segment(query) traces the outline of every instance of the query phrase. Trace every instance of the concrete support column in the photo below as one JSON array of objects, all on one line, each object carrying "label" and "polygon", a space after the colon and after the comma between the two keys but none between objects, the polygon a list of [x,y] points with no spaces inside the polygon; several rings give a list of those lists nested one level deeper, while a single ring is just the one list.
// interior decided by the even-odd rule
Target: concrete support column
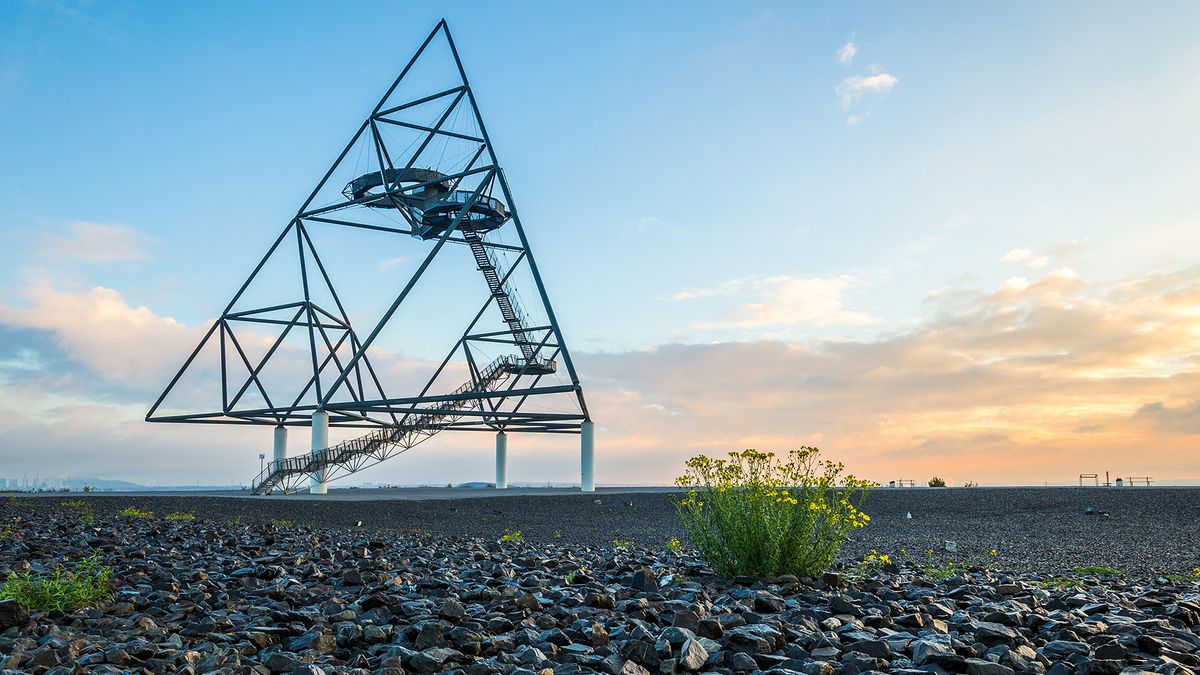
[{"label": "concrete support column", "polygon": [[[328,432],[329,418],[328,413],[322,410],[317,410],[312,414],[311,437],[311,448],[313,456],[328,447]],[[310,475],[310,494],[327,494],[328,486],[326,479],[327,471],[323,469]]]},{"label": "concrete support column", "polygon": [[496,489],[504,489],[508,488],[507,481],[506,467],[507,461],[507,437],[504,431],[499,431],[496,436],[495,457],[495,485]]},{"label": "concrete support column", "polygon": [[273,458],[273,462],[279,462],[287,457],[287,428],[281,425],[274,428],[274,435]]},{"label": "concrete support column", "polygon": [[581,423],[581,492],[595,492],[594,471],[594,430],[593,423],[589,420]]}]

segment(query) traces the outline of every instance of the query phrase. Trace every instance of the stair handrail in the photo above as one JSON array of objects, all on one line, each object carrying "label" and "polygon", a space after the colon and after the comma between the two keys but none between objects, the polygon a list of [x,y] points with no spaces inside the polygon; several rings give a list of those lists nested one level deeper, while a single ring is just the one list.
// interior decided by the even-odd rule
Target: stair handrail
[{"label": "stair handrail", "polygon": [[[348,439],[306,455],[298,455],[268,462],[252,483],[251,490],[257,492],[268,483],[275,484],[286,474],[313,473],[342,460],[344,455],[366,454],[379,445],[396,442],[403,436],[420,432],[433,427],[437,422],[453,415],[454,411],[480,400],[471,398],[463,398],[440,402],[439,407],[413,417],[407,422],[382,428],[353,439]],[[478,383],[471,381],[464,383],[450,394],[455,397],[472,391],[486,392],[495,381],[508,374],[507,366],[518,366],[518,357],[511,355],[501,355],[488,364],[479,374]]]}]

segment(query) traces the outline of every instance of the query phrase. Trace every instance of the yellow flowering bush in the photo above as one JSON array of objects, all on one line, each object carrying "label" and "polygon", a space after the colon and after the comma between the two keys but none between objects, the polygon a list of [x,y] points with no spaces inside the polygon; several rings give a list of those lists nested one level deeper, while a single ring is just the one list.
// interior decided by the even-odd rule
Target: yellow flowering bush
[{"label": "yellow flowering bush", "polygon": [[697,456],[686,461],[687,472],[675,482],[687,492],[677,503],[677,510],[686,533],[715,571],[722,576],[776,577],[785,573],[807,578],[821,573],[831,565],[851,530],[866,526],[870,519],[860,508],[870,489],[877,485],[845,474],[843,464],[818,459],[819,449],[807,446],[793,451],[780,461],[773,453],[750,450],[730,453],[728,460]]}]

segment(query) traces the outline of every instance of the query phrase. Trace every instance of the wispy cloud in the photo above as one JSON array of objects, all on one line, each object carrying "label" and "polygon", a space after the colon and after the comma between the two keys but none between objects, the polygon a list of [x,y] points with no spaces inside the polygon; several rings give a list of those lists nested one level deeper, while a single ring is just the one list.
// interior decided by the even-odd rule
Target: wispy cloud
[{"label": "wispy cloud", "polygon": [[67,224],[63,232],[43,234],[40,243],[40,252],[43,256],[54,259],[67,259],[95,263],[141,260],[148,257],[148,250],[151,240],[134,229],[123,225],[105,224],[82,221],[75,221]]},{"label": "wispy cloud", "polygon": [[377,264],[377,268],[381,271],[387,272],[398,268],[407,262],[407,257],[401,256],[397,256],[395,257],[389,257],[382,260]]},{"label": "wispy cloud", "polygon": [[859,50],[853,41],[848,41],[838,50],[837,57],[837,61],[844,66],[848,66],[851,65]]},{"label": "wispy cloud", "polygon": [[1020,263],[1031,269],[1038,269],[1046,267],[1050,261],[1050,257],[1036,255],[1029,249],[1020,248],[1016,249],[1012,249],[999,259],[1003,262]]},{"label": "wispy cloud", "polygon": [[899,81],[895,76],[885,72],[879,72],[864,76],[853,76],[843,79],[836,88],[843,110],[848,112],[860,105],[871,104],[890,93]]},{"label": "wispy cloud", "polygon": [[672,300],[681,301],[732,295],[746,301],[726,312],[720,321],[697,323],[695,327],[706,330],[733,330],[796,326],[804,324],[819,326],[844,325],[863,325],[873,323],[871,317],[846,307],[846,294],[854,287],[864,285],[864,281],[852,275],[843,274],[823,277],[799,277],[784,275],[768,277],[748,277],[732,279],[716,287],[680,290],[671,296]]},{"label": "wispy cloud", "polygon": [[642,235],[662,229],[666,222],[661,218],[654,216],[643,216],[634,220],[624,223],[621,228],[622,234],[633,235]]}]

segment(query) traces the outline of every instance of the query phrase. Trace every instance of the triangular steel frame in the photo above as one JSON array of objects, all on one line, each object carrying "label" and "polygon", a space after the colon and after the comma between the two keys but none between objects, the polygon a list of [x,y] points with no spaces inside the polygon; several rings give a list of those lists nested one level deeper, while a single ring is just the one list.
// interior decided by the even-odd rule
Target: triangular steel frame
[{"label": "triangular steel frame", "polygon": [[[462,430],[577,434],[589,417],[580,381],[548,297],[508,183],[497,157],[445,20],[435,26],[344,149],[148,411],[147,422],[298,426],[310,426],[313,412],[325,410],[333,427],[404,428],[405,420],[440,419],[434,427],[422,420],[423,431]],[[492,293],[417,396],[390,397],[369,358],[369,349],[447,243],[470,246]],[[364,338],[353,327],[308,231],[317,223],[421,237],[434,243],[416,270]],[[216,338],[220,346],[221,409],[177,414],[159,412],[170,394],[207,345]],[[233,311],[264,266],[292,238],[299,254],[303,300],[266,307]],[[312,373],[299,395],[273,399],[259,374],[290,332],[296,329],[307,331]],[[433,41],[441,36],[447,43],[459,81],[455,86],[418,99],[385,106]],[[375,168],[362,177],[375,191],[358,195],[347,185],[344,198],[331,204],[314,205],[349,152],[362,141],[374,147]],[[424,150],[439,137],[479,145],[464,169],[428,180],[412,180],[412,176],[437,169],[416,166]],[[523,264],[532,278],[547,321],[532,326],[507,290],[508,279]],[[242,324],[282,326],[281,334],[259,362],[249,359],[235,333]],[[427,224],[434,218],[409,207],[419,194],[437,190],[459,209],[434,228]],[[517,233],[519,245],[487,240],[488,232],[471,222],[475,211],[501,215]],[[430,393],[442,372],[461,353],[471,373],[471,381],[451,393]],[[421,145],[405,159],[389,147],[380,125],[390,125],[425,134]],[[544,412],[528,409],[525,402],[547,395],[566,395],[577,401],[577,412]],[[472,343],[506,344],[520,354],[488,365],[475,363]],[[419,124],[396,117],[407,109],[449,101],[436,124]],[[464,105],[470,110],[479,135],[442,129],[451,112]],[[478,332],[477,325],[493,305],[501,310],[509,330]],[[408,224],[383,225],[368,216],[382,208],[393,208]],[[324,308],[312,300],[313,283],[327,289],[336,306]],[[256,407],[239,406],[249,391],[257,392],[266,404]],[[567,382],[542,383],[561,361]],[[505,271],[492,253],[502,251],[517,256]],[[244,369],[245,380],[229,379]]]}]

